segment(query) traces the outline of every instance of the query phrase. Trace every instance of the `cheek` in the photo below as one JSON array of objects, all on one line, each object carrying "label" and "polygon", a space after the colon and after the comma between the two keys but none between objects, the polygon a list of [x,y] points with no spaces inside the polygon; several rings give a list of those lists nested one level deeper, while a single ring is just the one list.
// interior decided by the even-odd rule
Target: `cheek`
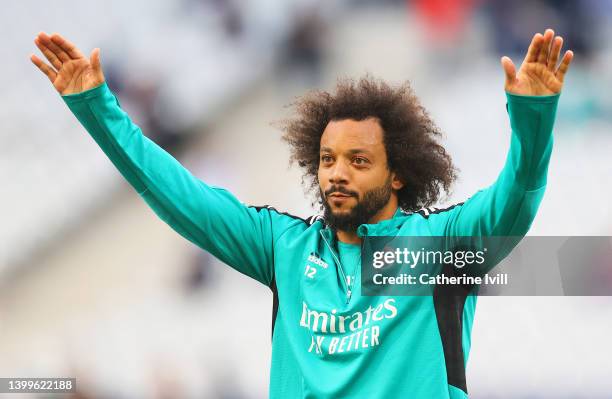
[{"label": "cheek", "polygon": [[379,186],[380,182],[384,181],[385,177],[385,173],[377,168],[368,169],[363,171],[359,174],[358,184],[363,187],[368,187]]},{"label": "cheek", "polygon": [[324,169],[319,167],[317,177],[319,184],[320,187],[323,188],[323,183],[327,181],[327,174],[326,174]]},{"label": "cheek", "polygon": [[355,180],[355,189],[361,192],[365,192],[373,190],[381,187],[387,179],[387,175],[386,171],[371,170],[367,173],[360,174],[360,178]]},{"label": "cheek", "polygon": [[323,183],[324,181],[322,176],[320,172],[318,175],[318,185],[321,197],[324,197],[325,187]]}]

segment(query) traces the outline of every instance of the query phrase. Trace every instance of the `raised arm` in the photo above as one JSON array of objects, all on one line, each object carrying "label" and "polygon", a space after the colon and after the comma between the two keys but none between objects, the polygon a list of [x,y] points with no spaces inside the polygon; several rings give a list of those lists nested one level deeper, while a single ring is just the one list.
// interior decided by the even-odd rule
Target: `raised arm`
[{"label": "raised arm", "polygon": [[[501,60],[506,76],[505,89],[512,133],[510,148],[504,167],[494,184],[476,193],[466,201],[448,211],[430,215],[429,219],[432,232],[436,235],[453,237],[460,236],[507,236],[522,237],[528,232],[544,194],[547,172],[553,144],[553,128],[558,100],[560,95],[564,77],[573,56],[572,51],[567,51],[558,67],[557,63],[562,45],[562,37],[553,38],[555,33],[549,29],[542,35],[538,33],[534,36],[520,70],[517,75],[513,62],[506,56]],[[509,240],[515,245],[518,240]]]},{"label": "raised arm", "polygon": [[100,64],[99,49],[95,49],[88,60],[72,43],[58,35],[48,36],[41,32],[35,42],[52,66],[46,64],[32,54],[31,59],[51,81],[69,108],[117,168],[161,219],[183,236],[239,271],[267,285],[271,284],[273,276],[273,246],[278,234],[290,227],[295,220],[267,208],[258,208],[245,206],[226,190],[209,186],[196,178],[170,155],[142,134],[141,130],[121,108],[117,99],[106,85]]},{"label": "raised arm", "polygon": [[559,96],[522,97],[507,93],[507,105],[511,129],[510,148],[504,167],[495,182],[490,186],[477,192],[464,202],[446,212],[434,213],[429,216],[430,225],[436,235],[455,236],[494,236],[525,235],[532,222],[545,190],[548,165],[552,150],[553,142],[552,130]]}]

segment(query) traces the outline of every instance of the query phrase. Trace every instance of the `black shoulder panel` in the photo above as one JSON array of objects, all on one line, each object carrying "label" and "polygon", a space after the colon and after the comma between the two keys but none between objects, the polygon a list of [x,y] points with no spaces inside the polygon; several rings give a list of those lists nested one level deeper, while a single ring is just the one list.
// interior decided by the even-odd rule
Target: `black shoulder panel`
[{"label": "black shoulder panel", "polygon": [[253,208],[258,212],[259,212],[263,209],[267,209],[275,212],[282,215],[288,216],[294,219],[299,220],[307,224],[309,224],[307,219],[302,218],[298,216],[285,212],[281,212],[279,211],[275,208],[269,205],[257,206],[253,206],[251,205],[247,207]]},{"label": "black shoulder panel", "polygon": [[452,210],[454,208],[463,204],[464,204],[464,202],[461,202],[454,204],[445,208],[429,207],[423,208],[415,212],[421,214],[424,218],[428,218],[431,214],[436,214]]}]

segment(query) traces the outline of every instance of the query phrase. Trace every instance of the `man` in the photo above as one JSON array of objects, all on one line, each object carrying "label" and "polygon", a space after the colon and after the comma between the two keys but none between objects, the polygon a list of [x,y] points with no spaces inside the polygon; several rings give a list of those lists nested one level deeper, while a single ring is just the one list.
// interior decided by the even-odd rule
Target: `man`
[{"label": "man", "polygon": [[476,300],[475,291],[458,296],[362,296],[360,285],[360,245],[367,236],[524,236],[532,222],[545,190],[548,163],[552,148],[552,131],[558,99],[573,53],[567,50],[559,63],[562,41],[551,29],[534,36],[518,73],[508,56],[500,59],[506,76],[505,87],[512,131],[510,151],[505,166],[495,183],[464,202],[445,209],[418,209],[435,203],[441,191],[447,190],[456,176],[450,158],[435,139],[440,133],[408,86],[395,89],[369,78],[339,83],[336,93],[313,92],[297,102],[297,116],[284,124],[285,138],[292,148],[292,160],[297,161],[319,195],[324,215],[306,220],[266,207],[245,206],[226,190],[201,183],[168,154],[144,136],[132,122],[104,81],[98,48],[87,58],[63,36],[40,33],[34,41],[51,65],[32,55],[31,60],[51,81],[73,113],[143,199],[173,229],[235,269],[269,286],[274,294],[270,398],[327,397],[404,398],[467,398],[465,372]]}]

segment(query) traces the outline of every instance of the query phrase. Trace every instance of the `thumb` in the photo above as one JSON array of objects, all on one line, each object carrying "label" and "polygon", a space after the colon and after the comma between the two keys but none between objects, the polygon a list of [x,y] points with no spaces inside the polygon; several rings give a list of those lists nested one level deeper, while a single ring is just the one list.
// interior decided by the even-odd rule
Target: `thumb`
[{"label": "thumb", "polygon": [[504,55],[501,59],[501,63],[505,73],[506,79],[506,85],[511,85],[509,84],[515,83],[514,82],[516,78],[516,70],[515,66],[510,58]]},{"label": "thumb", "polygon": [[90,57],[90,63],[95,73],[98,78],[103,81],[104,79],[101,66],[100,57],[100,48],[96,48],[92,50]]}]

